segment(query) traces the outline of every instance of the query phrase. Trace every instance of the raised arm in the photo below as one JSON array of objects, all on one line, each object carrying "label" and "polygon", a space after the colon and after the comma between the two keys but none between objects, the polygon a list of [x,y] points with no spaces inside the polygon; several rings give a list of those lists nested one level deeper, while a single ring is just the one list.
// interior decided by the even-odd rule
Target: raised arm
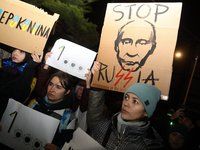
[{"label": "raised arm", "polygon": [[[104,102],[105,102],[105,97],[104,99],[105,91],[103,90],[92,87],[90,92],[89,94],[89,98],[87,114],[87,123],[90,131],[92,131],[97,124],[101,121],[106,119],[106,114]],[[97,62],[95,62],[93,67],[92,69],[92,73],[99,70],[99,63]]]},{"label": "raised arm", "polygon": [[[50,66],[46,64],[42,64],[38,72],[37,77],[37,83],[35,89],[36,95],[39,97],[41,97],[43,93],[43,91],[45,87],[47,81],[50,75],[51,66],[50,68]],[[51,57],[52,53],[53,52],[48,52],[47,54],[46,52],[45,59],[45,63],[47,59]]]}]

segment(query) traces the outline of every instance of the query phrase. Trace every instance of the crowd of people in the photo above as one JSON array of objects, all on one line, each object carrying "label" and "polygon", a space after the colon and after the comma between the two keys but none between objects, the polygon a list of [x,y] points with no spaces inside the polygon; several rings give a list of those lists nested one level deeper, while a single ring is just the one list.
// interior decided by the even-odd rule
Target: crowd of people
[{"label": "crowd of people", "polygon": [[[18,49],[13,49],[11,57],[7,59],[1,59],[0,64],[0,93],[1,97],[0,104],[0,121],[4,113],[10,97],[30,108],[60,120],[60,123],[51,143],[47,143],[43,146],[45,150],[56,150],[61,149],[65,143],[70,141],[73,137],[73,133],[78,126],[84,126],[83,130],[106,149],[113,150],[127,150],[131,149],[138,150],[152,149],[165,150],[182,150],[189,149],[196,150],[200,149],[200,133],[199,120],[183,109],[179,109],[169,116],[167,115],[155,122],[151,119],[158,103],[160,99],[161,91],[154,85],[139,83],[135,83],[128,88],[125,93],[119,93],[98,88],[91,87],[92,74],[99,69],[99,63],[95,61],[92,67],[85,76],[87,80],[80,80],[66,73],[51,67],[44,62],[54,53],[48,52],[39,56],[35,51],[31,54]],[[5,150],[10,148],[0,143],[0,149]],[[5,129],[0,123],[0,132]],[[83,113],[84,120],[77,113]]]}]

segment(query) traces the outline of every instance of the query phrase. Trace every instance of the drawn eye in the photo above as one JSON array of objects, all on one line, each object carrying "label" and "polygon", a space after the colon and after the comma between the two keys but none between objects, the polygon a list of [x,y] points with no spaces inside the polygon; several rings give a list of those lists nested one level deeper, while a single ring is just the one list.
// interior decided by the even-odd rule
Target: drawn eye
[{"label": "drawn eye", "polygon": [[133,44],[133,40],[129,38],[124,38],[126,39],[121,39],[121,41],[123,44],[124,45],[131,44],[132,45]]},{"label": "drawn eye", "polygon": [[140,45],[144,45],[149,44],[149,41],[148,41],[144,39],[140,39],[136,41],[135,45],[140,44]]}]

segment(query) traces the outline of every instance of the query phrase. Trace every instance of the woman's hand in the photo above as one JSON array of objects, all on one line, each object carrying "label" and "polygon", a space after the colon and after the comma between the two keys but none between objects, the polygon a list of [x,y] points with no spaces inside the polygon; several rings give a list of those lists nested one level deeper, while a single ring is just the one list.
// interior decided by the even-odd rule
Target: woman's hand
[{"label": "woman's hand", "polygon": [[40,56],[34,51],[35,52],[31,53],[31,57],[32,57],[34,62],[39,63],[41,63],[43,56],[43,51],[42,54]]},{"label": "woman's hand", "polygon": [[91,72],[88,68],[88,72],[89,73],[85,74],[86,80],[86,87],[88,90],[91,86],[91,82],[92,74],[94,74],[94,72],[99,70],[99,62],[95,61],[93,66],[91,70]]},{"label": "woman's hand", "polygon": [[185,110],[183,109],[179,109],[175,112],[174,112],[170,118],[171,120],[175,120],[176,119],[180,117],[178,116],[184,116],[185,115],[183,111]]},{"label": "woman's hand", "polygon": [[48,144],[45,144],[44,149],[47,150],[58,150],[58,147],[55,145],[50,143],[46,143]]},{"label": "woman's hand", "polygon": [[88,73],[86,75],[85,73],[86,81],[86,88],[89,89],[90,88],[91,80],[91,75],[92,77],[91,73],[92,74],[90,70],[91,69],[88,69]]},{"label": "woman's hand", "polygon": [[47,60],[49,58],[51,58],[52,52],[47,52],[45,56],[45,64]]},{"label": "woman's hand", "polygon": [[45,64],[43,68],[47,70],[49,67],[50,66],[46,64],[47,59],[50,58],[51,58],[52,52],[47,52],[45,56],[45,63],[44,61]]},{"label": "woman's hand", "polygon": [[91,70],[92,74],[94,74],[94,72],[99,71],[99,62],[95,61],[93,66]]}]

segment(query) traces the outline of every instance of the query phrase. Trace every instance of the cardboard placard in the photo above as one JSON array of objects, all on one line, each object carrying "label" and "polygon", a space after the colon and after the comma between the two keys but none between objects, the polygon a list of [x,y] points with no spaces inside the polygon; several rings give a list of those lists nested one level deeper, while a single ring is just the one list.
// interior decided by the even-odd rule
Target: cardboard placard
[{"label": "cardboard placard", "polygon": [[163,99],[168,99],[168,96],[171,79],[173,58],[175,49],[181,13],[182,3],[108,3],[104,23],[102,31],[100,44],[97,59],[100,63],[100,70],[94,74],[92,85],[93,86],[114,91],[125,92],[128,87],[137,82],[152,84],[156,86],[161,90]]},{"label": "cardboard placard", "polygon": [[34,51],[35,51],[39,54],[41,54],[43,50],[47,40],[50,34],[55,21],[58,19],[59,15],[57,14],[52,15],[48,15],[47,13],[42,10],[37,8],[34,6],[24,2],[17,0],[1,0],[0,3],[0,32],[2,36],[0,36],[0,42],[7,45],[32,53]]}]

